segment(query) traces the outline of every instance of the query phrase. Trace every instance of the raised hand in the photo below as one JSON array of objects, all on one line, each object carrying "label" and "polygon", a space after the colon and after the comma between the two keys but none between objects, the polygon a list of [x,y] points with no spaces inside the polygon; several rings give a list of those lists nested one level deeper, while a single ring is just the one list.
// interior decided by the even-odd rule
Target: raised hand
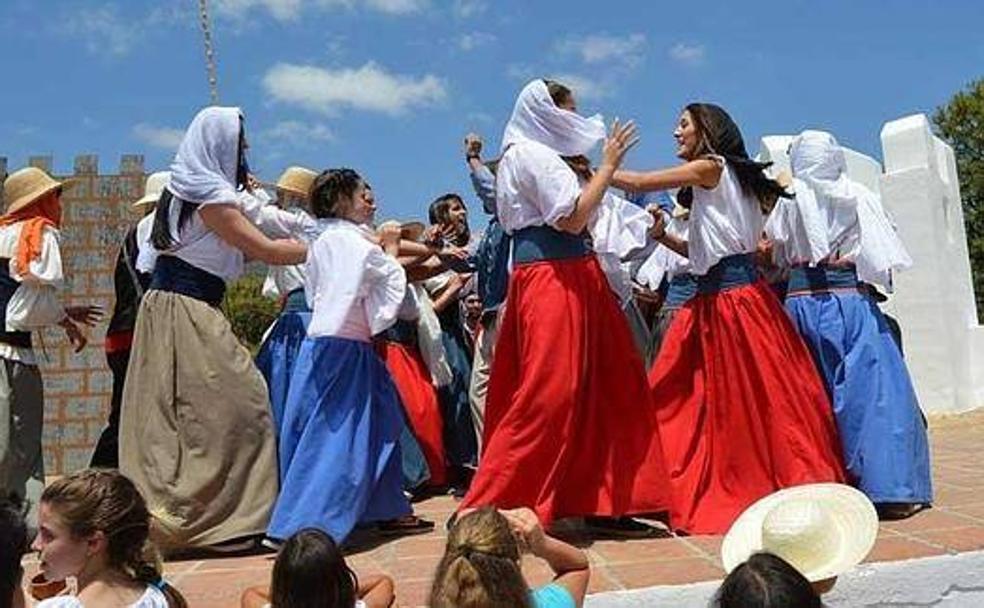
[{"label": "raised hand", "polygon": [[604,144],[603,153],[602,164],[607,166],[614,170],[620,167],[626,153],[639,142],[636,125],[633,121],[629,121],[621,125],[619,120],[615,119],[610,132]]}]

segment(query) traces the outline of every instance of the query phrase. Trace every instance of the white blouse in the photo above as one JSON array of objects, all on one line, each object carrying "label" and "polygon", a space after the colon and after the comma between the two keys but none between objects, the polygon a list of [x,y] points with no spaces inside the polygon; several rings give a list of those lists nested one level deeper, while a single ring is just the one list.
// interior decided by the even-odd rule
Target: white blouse
[{"label": "white blouse", "polygon": [[498,217],[504,231],[510,234],[525,227],[543,225],[556,226],[557,222],[572,213],[581,191],[577,176],[565,162],[550,148],[533,141],[523,141],[509,147],[503,155],[497,168],[496,193]]},{"label": "white blouse", "polygon": [[406,275],[396,259],[386,254],[381,247],[371,242],[365,229],[345,220],[327,218],[323,231],[310,247],[305,268],[307,282],[305,293],[313,314],[308,330],[309,337],[331,336],[369,342],[372,336],[392,326],[395,322],[405,295]]},{"label": "white blouse", "polygon": [[[677,275],[690,272],[690,261],[663,244],[659,244],[640,267],[636,274],[636,281],[652,291],[657,291],[664,277],[669,281]],[[689,221],[683,217],[674,217],[667,222],[666,233],[686,241],[689,237]]]},{"label": "white blouse", "polygon": [[744,193],[736,176],[729,165],[722,158],[723,166],[719,182],[713,189],[707,189],[695,186],[693,204],[691,209],[688,248],[692,274],[704,275],[720,260],[731,255],[755,252],[763,230],[764,218],[759,203],[755,197]]},{"label": "white blouse", "polygon": [[[33,331],[58,323],[67,316],[57,293],[64,280],[62,261],[58,244],[58,230],[48,226],[43,230],[41,255],[29,263],[30,278],[20,275],[16,268],[16,259],[20,234],[23,222],[0,227],[0,257],[9,258],[9,276],[21,284],[6,305],[6,331]],[[0,357],[28,364],[36,364],[35,356],[32,349],[0,344]]]},{"label": "white blouse", "polygon": [[[155,587],[149,585],[145,591],[136,602],[130,604],[125,608],[169,608],[167,600],[163,593]],[[34,606],[36,608],[86,608],[78,597],[74,596],[59,596],[44,600]]]},{"label": "white blouse", "polygon": [[154,247],[151,241],[151,236],[156,213],[152,212],[138,222],[136,237],[138,250],[136,262],[136,269],[141,272],[148,273],[152,272],[160,253]]},{"label": "white blouse", "polygon": [[[324,229],[326,220],[315,218],[302,209],[298,208],[284,210],[267,205],[257,219],[257,223],[261,230],[270,238],[289,238],[301,241],[309,245],[314,242]],[[303,264],[270,266],[264,285],[264,295],[268,297],[279,297],[306,286],[306,277]]]}]

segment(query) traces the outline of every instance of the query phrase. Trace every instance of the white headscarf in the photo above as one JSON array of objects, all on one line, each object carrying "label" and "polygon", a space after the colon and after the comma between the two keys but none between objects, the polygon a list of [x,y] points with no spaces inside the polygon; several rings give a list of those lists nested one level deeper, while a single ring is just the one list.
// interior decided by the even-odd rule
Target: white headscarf
[{"label": "white headscarf", "polygon": [[543,80],[537,79],[528,83],[519,94],[511,117],[504,131],[502,142],[503,151],[510,145],[524,141],[534,141],[543,144],[562,156],[572,156],[585,155],[596,145],[606,137],[606,128],[602,116],[598,114],[588,118],[583,117],[576,113],[557,107],[551,98],[547,87]]},{"label": "white headscarf", "polygon": [[[793,173],[796,198],[806,197],[801,204],[818,209],[829,207],[852,208],[856,211],[860,234],[861,250],[855,262],[860,280],[890,288],[890,271],[911,267],[912,261],[882,205],[879,197],[863,185],[848,178],[846,160],[842,149],[831,134],[821,131],[808,131],[803,132],[793,140],[790,151],[790,162]],[[811,197],[816,201],[811,204],[806,200]]]},{"label": "white headscarf", "polygon": [[237,179],[239,142],[242,114],[239,108],[211,106],[200,111],[190,123],[171,166],[171,175],[167,187],[174,196],[188,202],[204,204],[220,202],[235,203],[238,198],[236,183]]}]

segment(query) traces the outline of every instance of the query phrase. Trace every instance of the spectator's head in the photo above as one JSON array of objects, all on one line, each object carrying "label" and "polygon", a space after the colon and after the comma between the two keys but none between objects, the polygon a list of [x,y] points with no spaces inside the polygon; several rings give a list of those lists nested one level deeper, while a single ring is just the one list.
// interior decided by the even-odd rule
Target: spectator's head
[{"label": "spectator's head", "polygon": [[61,478],[44,489],[39,506],[39,533],[32,546],[40,555],[42,573],[50,581],[58,581],[70,577],[88,576],[109,569],[122,573],[139,582],[161,588],[172,607],[186,605],[175,589],[163,582],[156,553],[149,541],[151,518],[144,499],[131,481],[115,470],[88,469]]},{"label": "spectator's head", "polygon": [[[764,497],[745,510],[732,525],[722,544],[721,556],[725,570],[730,573],[763,562],[738,578],[753,577],[752,583],[761,584],[760,570],[789,586],[791,579],[780,576],[785,570],[776,564],[775,558],[792,567],[818,593],[829,591],[837,577],[853,568],[865,558],[873,546],[878,532],[878,520],[874,506],[863,493],[847,485],[831,483],[818,483],[791,487]],[[755,558],[760,553],[771,554],[768,558]],[[787,604],[760,604],[764,606],[783,606]]]},{"label": "spectator's head", "polygon": [[310,197],[312,185],[318,174],[314,171],[300,166],[290,166],[282,173],[276,184],[278,195],[278,203],[280,207],[287,209],[297,207],[307,210],[310,206],[308,202]]},{"label": "spectator's head", "polygon": [[448,193],[440,196],[433,201],[429,208],[429,220],[432,225],[453,226],[455,232],[451,238],[452,244],[461,247],[467,246],[470,239],[470,230],[467,219],[467,208],[461,197],[454,193]]},{"label": "spectator's head", "polygon": [[272,571],[271,608],[353,608],[357,598],[358,581],[355,573],[348,567],[340,550],[329,535],[318,529],[304,529],[287,539],[279,553]]},{"label": "spectator's head", "polygon": [[720,587],[717,597],[717,607],[722,608],[820,608],[821,604],[820,598],[809,581],[792,566],[781,558],[769,553],[757,553],[731,571]]},{"label": "spectator's head", "polygon": [[324,171],[316,177],[311,187],[311,211],[317,218],[337,218],[346,219],[358,224],[371,224],[374,218],[376,209],[374,199],[371,190],[357,172],[348,168],[339,168]]},{"label": "spectator's head", "polygon": [[25,600],[21,585],[23,574],[21,562],[22,556],[28,551],[27,531],[23,515],[23,508],[20,502],[15,497],[0,499],[0,608],[24,608]]},{"label": "spectator's head", "polygon": [[449,533],[445,553],[438,566],[431,592],[429,605],[433,608],[487,608],[530,607],[529,589],[520,569],[520,548],[506,518],[493,508],[485,507],[461,517]]}]

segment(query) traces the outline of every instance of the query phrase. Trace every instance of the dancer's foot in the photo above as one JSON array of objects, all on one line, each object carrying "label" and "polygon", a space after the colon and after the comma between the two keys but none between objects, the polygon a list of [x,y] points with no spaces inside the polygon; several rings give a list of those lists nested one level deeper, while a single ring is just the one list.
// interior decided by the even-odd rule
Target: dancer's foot
[{"label": "dancer's foot", "polygon": [[414,515],[409,515],[395,519],[379,522],[376,526],[377,531],[382,534],[389,535],[408,535],[425,533],[433,530],[435,526],[433,522],[422,519]]},{"label": "dancer's foot", "polygon": [[880,503],[876,505],[876,509],[881,520],[892,521],[906,519],[929,507],[929,505],[922,503]]},{"label": "dancer's foot", "polygon": [[630,517],[610,517],[590,516],[585,518],[585,524],[592,531],[599,534],[612,537],[634,539],[654,538],[661,535],[661,530],[655,527]]}]

